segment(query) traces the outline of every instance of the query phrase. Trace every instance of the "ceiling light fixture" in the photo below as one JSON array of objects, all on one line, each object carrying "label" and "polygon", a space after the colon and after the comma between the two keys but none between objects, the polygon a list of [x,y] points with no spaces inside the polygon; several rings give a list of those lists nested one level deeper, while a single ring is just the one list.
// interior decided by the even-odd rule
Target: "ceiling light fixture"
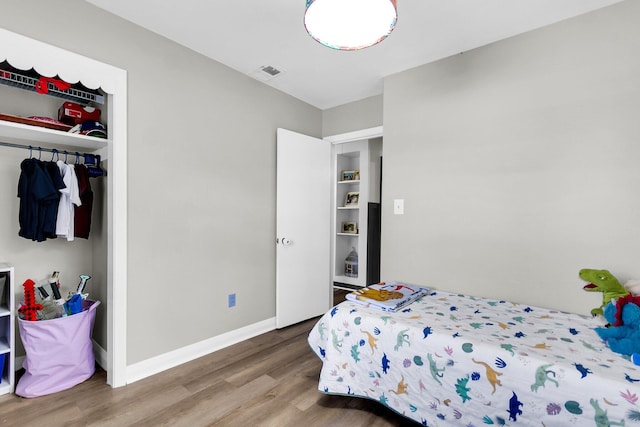
[{"label": "ceiling light fixture", "polygon": [[393,31],[397,20],[397,11],[396,0],[306,0],[306,9],[304,19],[304,25],[310,36],[322,44],[331,48],[339,50],[356,50],[366,48],[382,41]]}]

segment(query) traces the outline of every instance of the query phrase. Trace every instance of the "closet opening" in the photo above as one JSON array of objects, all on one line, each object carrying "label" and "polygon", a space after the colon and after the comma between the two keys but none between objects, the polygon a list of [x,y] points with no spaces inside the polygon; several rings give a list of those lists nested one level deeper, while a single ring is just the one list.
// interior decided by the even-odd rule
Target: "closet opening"
[{"label": "closet opening", "polygon": [[[0,194],[5,195],[0,208],[0,262],[10,264],[15,277],[13,289],[16,306],[23,298],[22,283],[29,279],[39,282],[58,270],[62,289],[75,291],[80,275],[91,276],[86,288],[92,299],[101,301],[93,330],[93,344],[96,362],[107,372],[107,383],[114,387],[127,384],[126,370],[127,200],[127,108],[126,71],[0,28],[0,177]],[[45,238],[25,232],[21,237],[19,184],[22,161],[41,161],[86,169],[93,196],[88,238],[74,235],[73,241],[57,235]],[[6,354],[18,369],[25,353],[18,336]],[[14,316],[17,307],[8,307]]]}]

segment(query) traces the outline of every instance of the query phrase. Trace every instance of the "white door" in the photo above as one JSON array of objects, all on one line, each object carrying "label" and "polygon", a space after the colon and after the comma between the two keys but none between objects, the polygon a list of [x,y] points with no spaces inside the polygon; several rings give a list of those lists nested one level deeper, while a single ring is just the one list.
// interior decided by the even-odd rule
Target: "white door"
[{"label": "white door", "polygon": [[276,327],[282,328],[319,315],[327,311],[331,305],[330,250],[331,186],[331,143],[283,129],[277,129],[277,206],[276,243],[277,247],[276,278]]}]

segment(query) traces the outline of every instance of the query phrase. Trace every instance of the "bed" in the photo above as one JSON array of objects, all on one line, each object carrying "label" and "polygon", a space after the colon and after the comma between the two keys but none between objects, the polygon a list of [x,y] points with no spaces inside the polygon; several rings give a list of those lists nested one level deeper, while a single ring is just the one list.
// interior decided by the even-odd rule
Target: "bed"
[{"label": "bed", "polygon": [[508,302],[440,291],[432,291],[395,314],[348,301],[338,304],[318,320],[308,336],[309,345],[323,363],[318,384],[319,391],[327,394],[351,396],[375,400],[415,422],[427,426],[458,426],[473,427],[497,425],[551,427],[574,426],[640,426],[640,368],[626,358],[609,350],[592,329],[603,324],[596,318]]}]

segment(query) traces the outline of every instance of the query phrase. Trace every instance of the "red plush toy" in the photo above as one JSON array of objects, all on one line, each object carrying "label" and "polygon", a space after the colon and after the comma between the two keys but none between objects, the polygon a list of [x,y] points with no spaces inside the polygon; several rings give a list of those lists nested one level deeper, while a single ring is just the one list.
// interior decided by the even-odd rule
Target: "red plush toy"
[{"label": "red plush toy", "polygon": [[619,326],[623,325],[622,314],[622,310],[624,305],[630,303],[640,306],[640,296],[635,296],[631,294],[618,298],[615,302],[616,309],[615,316],[615,321],[613,326]]}]

